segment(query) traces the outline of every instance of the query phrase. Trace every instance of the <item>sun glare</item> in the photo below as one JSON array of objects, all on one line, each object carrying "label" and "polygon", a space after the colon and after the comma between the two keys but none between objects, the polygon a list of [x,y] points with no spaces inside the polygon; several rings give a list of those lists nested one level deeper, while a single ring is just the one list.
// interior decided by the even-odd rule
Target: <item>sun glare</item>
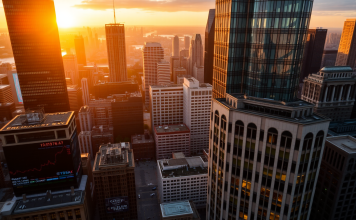
[{"label": "sun glare", "polygon": [[59,28],[65,28],[74,27],[76,24],[76,22],[73,16],[70,15],[70,13],[57,13],[57,23]]}]

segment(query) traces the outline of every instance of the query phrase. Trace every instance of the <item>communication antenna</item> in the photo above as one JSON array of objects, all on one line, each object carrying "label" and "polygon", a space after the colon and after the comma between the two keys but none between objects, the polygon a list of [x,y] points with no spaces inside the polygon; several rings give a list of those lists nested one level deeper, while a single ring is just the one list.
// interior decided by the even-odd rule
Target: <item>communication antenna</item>
[{"label": "communication antenna", "polygon": [[114,22],[116,25],[116,19],[115,6],[115,0],[113,0],[113,4],[114,18]]}]

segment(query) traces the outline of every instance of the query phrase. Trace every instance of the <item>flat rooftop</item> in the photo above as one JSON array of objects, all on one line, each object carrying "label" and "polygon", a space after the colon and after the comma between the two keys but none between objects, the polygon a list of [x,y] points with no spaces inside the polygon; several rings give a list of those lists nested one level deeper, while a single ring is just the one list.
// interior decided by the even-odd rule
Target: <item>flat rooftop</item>
[{"label": "flat rooftop", "polygon": [[342,150],[350,154],[355,154],[356,152],[356,139],[348,135],[344,136],[330,137],[325,138],[327,142],[332,144]]},{"label": "flat rooftop", "polygon": [[193,210],[189,201],[177,201],[179,202],[163,203],[160,205],[162,216],[163,218],[172,217],[176,217],[184,215],[193,215]]},{"label": "flat rooftop", "polygon": [[129,164],[130,167],[133,166],[132,156],[132,152],[130,150],[130,144],[127,142],[121,142],[123,143],[111,144],[101,145],[99,151],[96,155],[94,169],[94,171],[98,171],[102,167],[116,166],[117,165]]},{"label": "flat rooftop", "polygon": [[158,163],[162,178],[172,178],[184,176],[199,175],[203,175],[208,173],[208,168],[206,164],[202,158],[198,156],[199,157],[190,157],[173,159],[165,160],[158,160],[157,163]]},{"label": "flat rooftop", "polygon": [[168,85],[151,85],[150,87],[153,89],[161,89],[168,88],[166,89],[173,88],[177,88],[175,87],[183,88],[183,85],[179,84],[170,84]]},{"label": "flat rooftop", "polygon": [[131,140],[131,144],[137,144],[150,143],[154,143],[154,139],[152,135],[148,134],[149,135],[143,134],[139,134],[141,135],[132,135]]},{"label": "flat rooftop", "polygon": [[160,135],[162,135],[172,133],[189,133],[190,131],[190,129],[184,124],[177,124],[175,125],[168,125],[156,126],[154,127],[155,133],[155,134]]},{"label": "flat rooftop", "polygon": [[327,67],[323,67],[320,71],[321,72],[329,73],[338,72],[353,72],[353,69],[349,66],[325,66]]},{"label": "flat rooftop", "polygon": [[49,127],[64,126],[68,125],[70,121],[74,114],[74,111],[69,111],[67,112],[63,112],[44,114],[42,119],[40,114],[36,113],[26,114],[16,116],[15,118],[11,120],[8,124],[3,127],[0,131],[21,130],[39,128]]}]

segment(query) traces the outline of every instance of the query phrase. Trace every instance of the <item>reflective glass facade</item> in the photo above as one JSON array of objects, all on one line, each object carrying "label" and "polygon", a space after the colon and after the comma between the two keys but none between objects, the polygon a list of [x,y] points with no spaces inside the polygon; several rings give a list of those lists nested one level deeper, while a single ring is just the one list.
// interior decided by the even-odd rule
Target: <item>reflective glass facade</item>
[{"label": "reflective glass facade", "polygon": [[250,96],[272,99],[282,101],[290,101],[295,99],[298,88],[299,77],[301,69],[304,47],[307,35],[313,3],[314,0],[216,0],[214,69],[214,77],[213,81],[214,89],[214,97],[225,97],[225,93],[244,93]]}]

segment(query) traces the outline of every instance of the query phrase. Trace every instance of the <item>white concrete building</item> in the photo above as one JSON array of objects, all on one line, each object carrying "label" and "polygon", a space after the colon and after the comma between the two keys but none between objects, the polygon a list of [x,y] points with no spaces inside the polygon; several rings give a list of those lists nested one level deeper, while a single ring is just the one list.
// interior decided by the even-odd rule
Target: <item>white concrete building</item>
[{"label": "white concrete building", "polygon": [[80,108],[78,115],[79,120],[80,124],[80,127],[81,131],[91,131],[93,126],[94,126],[92,118],[91,108],[88,106],[84,106]]},{"label": "white concrete building", "polygon": [[168,202],[184,200],[192,200],[198,209],[206,206],[207,200],[207,190],[208,172],[207,163],[200,157],[185,157],[185,158],[162,160],[157,160],[158,174],[158,186],[160,202]]},{"label": "white concrete building", "polygon": [[173,125],[168,125],[156,126],[153,128],[156,147],[156,159],[167,159],[172,158],[172,154],[181,152],[185,154],[183,155],[189,156],[191,155],[190,150],[190,130],[186,125],[182,124],[177,124]]},{"label": "white concrete building", "polygon": [[82,78],[81,82],[83,101],[83,105],[88,105],[90,100],[90,96],[88,82],[87,78]]},{"label": "white concrete building", "polygon": [[168,61],[162,60],[161,61],[157,63],[157,84],[160,85],[167,85],[171,83],[170,78],[171,78],[170,63]]},{"label": "white concrete building", "polygon": [[183,113],[183,122],[187,125],[191,132],[191,141],[190,145],[192,154],[203,154],[203,149],[209,148],[209,138],[210,116],[212,93],[212,86],[209,84],[200,84],[198,80],[192,77],[188,78],[184,78],[183,91],[184,108]]},{"label": "white concrete building", "polygon": [[72,54],[67,54],[69,55],[65,55],[62,57],[63,61],[64,69],[66,78],[70,78],[72,83],[72,85],[79,85],[79,71],[78,67],[77,58],[76,56]]},{"label": "white concrete building", "polygon": [[82,155],[84,153],[89,153],[91,159],[95,159],[92,157],[97,153],[93,152],[91,137],[92,133],[91,131],[82,131],[78,136],[79,144]]},{"label": "white concrete building", "polygon": [[149,105],[149,86],[152,85],[157,85],[158,83],[157,70],[157,63],[164,59],[164,50],[160,43],[150,42],[146,42],[144,47],[143,50],[143,74],[144,78],[145,94],[145,104],[147,108]]},{"label": "white concrete building", "polygon": [[151,116],[152,130],[155,126],[162,125],[179,124],[183,123],[183,85],[166,85],[164,86],[150,86],[150,91],[149,95],[150,99],[150,108]]}]

